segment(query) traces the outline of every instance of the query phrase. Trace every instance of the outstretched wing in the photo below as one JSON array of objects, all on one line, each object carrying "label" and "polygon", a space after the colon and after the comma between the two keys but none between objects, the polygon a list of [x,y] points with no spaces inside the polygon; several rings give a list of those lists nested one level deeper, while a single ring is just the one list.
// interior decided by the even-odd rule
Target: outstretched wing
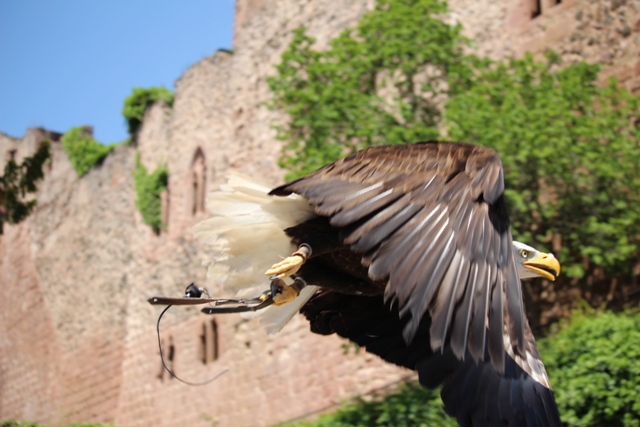
[{"label": "outstretched wing", "polygon": [[477,363],[469,356],[462,362],[447,344],[441,351],[433,351],[423,343],[429,339],[430,319],[423,319],[412,343],[406,343],[402,337],[402,330],[406,321],[399,318],[397,310],[384,303],[382,296],[354,296],[328,291],[315,295],[301,311],[310,322],[312,331],[322,334],[337,334],[352,341],[389,362],[417,371],[421,385],[432,388],[442,384],[441,396],[448,414],[455,417],[461,426],[490,426],[557,427],[561,425],[553,393],[548,386],[548,382],[534,339],[527,324],[525,328],[526,359],[516,360],[510,354],[506,356],[504,373],[499,373],[489,361]]},{"label": "outstretched wing", "polygon": [[432,350],[448,345],[459,360],[469,353],[475,361],[484,360],[486,349],[499,373],[504,371],[505,356],[503,332],[507,334],[516,354],[525,355],[524,316],[520,281],[517,274],[508,219],[503,199],[504,182],[501,161],[492,149],[467,144],[431,141],[411,145],[372,147],[328,165],[304,177],[274,189],[272,195],[300,194],[309,200],[318,215],[329,217],[332,225],[342,229],[343,243],[361,255],[371,280],[387,280],[385,299],[396,305],[402,318],[410,317],[403,329],[404,341],[411,343],[426,312],[431,318],[429,339]]}]

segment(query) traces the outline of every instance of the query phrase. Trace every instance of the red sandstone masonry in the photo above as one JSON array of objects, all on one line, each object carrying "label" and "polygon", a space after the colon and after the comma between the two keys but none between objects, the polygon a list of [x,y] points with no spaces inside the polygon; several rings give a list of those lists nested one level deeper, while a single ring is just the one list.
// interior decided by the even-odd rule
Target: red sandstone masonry
[{"label": "red sandstone masonry", "polygon": [[[0,236],[0,253],[2,261],[0,265],[0,359],[2,364],[0,368],[0,418],[4,419],[22,416],[37,421],[46,421],[56,406],[56,399],[50,374],[59,359],[59,351],[54,340],[49,339],[56,333],[44,304],[42,290],[39,286],[27,244],[28,240],[25,235],[29,232],[27,227],[6,227],[4,236]],[[15,301],[18,294],[20,299]]]},{"label": "red sandstone masonry", "polygon": [[[199,338],[202,322],[210,320],[193,309],[173,308],[163,322],[163,340],[172,337],[176,350],[175,368],[181,377],[194,381],[206,379],[226,368],[230,371],[213,384],[194,389],[166,376],[158,378],[161,371],[154,326],[160,308],[148,306],[145,298],[155,294],[178,295],[191,280],[217,291],[215,283],[206,281],[202,263],[208,251],[192,239],[190,226],[206,215],[193,216],[191,188],[194,156],[199,147],[205,155],[207,189],[216,188],[230,171],[240,171],[276,185],[283,176],[276,166],[280,148],[271,125],[284,117],[263,106],[269,95],[265,80],[289,42],[291,30],[304,23],[322,46],[373,6],[373,1],[321,0],[238,0],[233,55],[221,51],[195,64],[179,78],[173,111],[161,103],[148,110],[136,147],[119,147],[104,163],[79,180],[57,142],[53,146],[53,165],[42,184],[37,211],[21,226],[8,226],[0,241],[0,419],[14,418],[58,424],[74,421],[114,422],[122,427],[211,426],[210,418],[219,421],[219,426],[265,426],[320,410],[334,403],[390,383],[408,373],[366,354],[343,354],[342,339],[311,334],[305,321],[297,317],[278,335],[266,337],[256,321],[244,321],[238,315],[217,317],[221,357],[206,366],[199,360]],[[557,49],[567,63],[582,60],[604,63],[603,78],[615,74],[630,88],[640,89],[640,7],[637,2],[604,0],[565,0],[558,6],[543,5],[542,14],[534,20],[527,17],[530,0],[451,0],[451,20],[463,23],[466,35],[476,41],[479,53],[498,59],[533,49],[539,56],[547,48]],[[149,170],[165,162],[171,171],[169,194],[169,230],[156,236],[142,222],[134,204],[132,173],[136,148]],[[30,129],[23,140],[0,134],[0,157],[17,148],[19,157],[32,153],[44,133]]]}]

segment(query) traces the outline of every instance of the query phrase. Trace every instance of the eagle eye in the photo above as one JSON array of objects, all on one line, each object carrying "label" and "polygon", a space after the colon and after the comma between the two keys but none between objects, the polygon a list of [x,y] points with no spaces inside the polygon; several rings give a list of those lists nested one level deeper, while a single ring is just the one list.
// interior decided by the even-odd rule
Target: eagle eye
[{"label": "eagle eye", "polygon": [[525,259],[528,258],[529,253],[528,252],[526,249],[521,249],[519,253],[521,257]]}]

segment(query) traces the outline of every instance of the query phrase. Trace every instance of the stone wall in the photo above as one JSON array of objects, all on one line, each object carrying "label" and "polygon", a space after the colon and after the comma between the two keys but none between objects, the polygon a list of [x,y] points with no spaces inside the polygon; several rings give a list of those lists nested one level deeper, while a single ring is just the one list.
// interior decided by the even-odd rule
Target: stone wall
[{"label": "stone wall", "polygon": [[[640,2],[636,0],[499,0],[495,1],[449,0],[452,21],[462,23],[465,35],[471,39],[478,54],[496,59],[500,59],[510,56],[520,56],[527,52],[533,52],[538,56],[550,49],[557,51],[563,58],[565,64],[583,61],[602,64],[602,80],[614,75],[631,90],[635,92],[640,91]],[[539,3],[541,7],[536,17],[534,12]]]},{"label": "stone wall", "polygon": [[[263,106],[269,95],[265,80],[290,39],[291,30],[304,24],[321,46],[373,7],[374,1],[324,0],[237,0],[233,54],[221,50],[195,64],[178,79],[173,110],[161,102],[148,110],[135,147],[120,146],[100,165],[78,179],[57,142],[53,143],[53,160],[38,193],[39,206],[28,220],[17,226],[6,226],[0,241],[0,419],[14,418],[58,424],[74,421],[112,422],[122,426],[209,426],[214,419],[220,427],[249,425],[264,426],[317,411],[348,397],[364,393],[409,374],[366,354],[344,354],[343,340],[310,334],[303,318],[295,318],[279,335],[265,336],[258,324],[235,315],[215,317],[219,345],[217,361],[201,362],[201,334],[213,319],[193,309],[173,308],[162,321],[165,350],[173,343],[173,369],[187,381],[201,381],[229,369],[217,382],[201,387],[190,387],[168,377],[161,368],[154,324],[161,309],[147,305],[146,298],[154,294],[179,295],[191,280],[216,292],[216,285],[205,280],[206,249],[193,240],[190,227],[207,214],[195,208],[194,185],[214,189],[230,171],[239,171],[276,185],[284,174],[276,166],[280,148],[271,125],[284,118]],[[638,90],[640,45],[640,5],[638,1],[610,0],[543,0],[541,14],[532,19],[533,0],[450,0],[452,12],[448,19],[461,22],[480,53],[498,59],[531,50],[540,55],[547,48],[557,49],[568,62],[580,60],[603,63],[605,75],[617,75],[630,89]],[[165,163],[171,172],[167,201],[168,229],[157,235],[144,225],[136,208],[132,174],[136,151],[150,171]],[[6,158],[13,149],[17,158],[32,153],[42,137],[59,141],[59,135],[30,129],[23,139],[0,134],[0,155]],[[206,174],[202,184],[195,165],[199,151],[203,154]]]},{"label": "stone wall", "polygon": [[[129,150],[125,147],[118,148],[103,164],[81,179],[77,178],[59,143],[54,141],[52,148],[52,162],[38,193],[39,205],[28,221],[18,226],[5,226],[5,234],[1,237],[0,252],[2,332],[2,377],[13,378],[4,383],[0,393],[0,418],[18,418],[44,420],[75,419],[100,419],[109,407],[114,407],[118,394],[118,367],[121,363],[124,329],[121,321],[126,295],[121,293],[125,272],[120,266],[125,262],[130,245],[128,227],[133,223],[128,205],[131,194]],[[10,369],[12,364],[20,369]]]},{"label": "stone wall", "polygon": [[[371,4],[353,5],[347,2],[333,14],[327,12],[336,2],[273,2],[266,16],[261,11],[246,18],[247,34],[236,34],[236,55],[220,51],[192,66],[177,82],[174,109],[160,103],[148,110],[135,147],[118,147],[102,164],[78,179],[57,142],[53,146],[53,161],[38,194],[39,205],[33,215],[20,226],[7,226],[1,243],[2,281],[0,309],[2,316],[0,419],[17,418],[58,424],[75,421],[113,422],[122,426],[210,425],[209,417],[224,425],[267,425],[311,412],[393,381],[407,373],[367,355],[345,355],[340,338],[313,336],[302,319],[296,319],[275,337],[266,336],[256,322],[234,316],[218,317],[219,359],[206,365],[199,359],[202,325],[212,319],[192,309],[175,309],[165,318],[164,344],[174,343],[175,355],[172,366],[185,380],[200,381],[226,369],[230,370],[219,381],[201,388],[189,387],[162,373],[155,333],[155,320],[161,309],[147,305],[146,298],[155,294],[179,295],[191,280],[215,290],[215,284],[205,282],[203,263],[207,251],[192,240],[190,226],[207,215],[193,210],[193,161],[199,149],[205,157],[207,188],[219,185],[229,171],[241,171],[275,185],[283,176],[276,166],[279,149],[270,126],[277,117],[263,106],[268,96],[265,79],[284,48],[291,29],[306,23],[323,44],[346,25],[353,23]],[[149,170],[166,163],[171,171],[168,198],[168,230],[157,235],[144,225],[136,209],[132,174],[136,150]],[[0,141],[0,153],[19,147],[19,154],[33,152],[30,134],[21,139],[6,137]]]}]

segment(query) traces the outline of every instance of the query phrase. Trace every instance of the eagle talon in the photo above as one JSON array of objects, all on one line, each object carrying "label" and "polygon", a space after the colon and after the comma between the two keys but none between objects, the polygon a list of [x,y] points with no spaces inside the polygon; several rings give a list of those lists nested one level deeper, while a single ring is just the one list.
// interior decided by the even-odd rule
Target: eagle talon
[{"label": "eagle talon", "polygon": [[275,277],[282,279],[291,276],[297,272],[305,262],[312,252],[311,248],[308,244],[304,243],[298,247],[300,248],[290,256],[279,262],[271,266],[264,274],[271,277],[269,278]]},{"label": "eagle talon", "polygon": [[280,291],[282,292],[273,297],[273,305],[278,306],[291,302],[297,298],[300,292],[294,287],[288,285]]},{"label": "eagle talon", "polygon": [[273,305],[278,306],[291,302],[299,296],[301,290],[306,286],[306,282],[301,278],[296,278],[292,285],[288,285],[281,279],[277,278],[271,282],[271,294],[273,301]]}]

